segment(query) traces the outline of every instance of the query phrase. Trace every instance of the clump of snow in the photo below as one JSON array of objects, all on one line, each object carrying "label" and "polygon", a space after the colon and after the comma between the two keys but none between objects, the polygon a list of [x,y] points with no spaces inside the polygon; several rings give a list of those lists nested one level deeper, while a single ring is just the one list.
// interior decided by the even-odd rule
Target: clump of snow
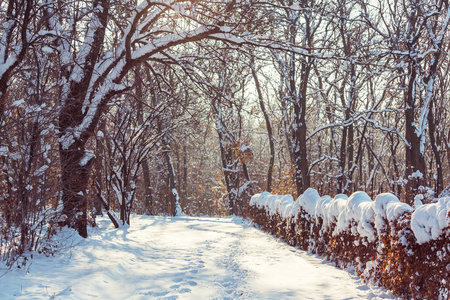
[{"label": "clump of snow", "polygon": [[439,198],[448,197],[450,197],[450,185],[448,185],[441,193],[439,196]]},{"label": "clump of snow", "polygon": [[423,178],[423,174],[418,170],[417,171],[412,173],[410,176],[410,178],[416,178],[421,179]]},{"label": "clump of snow", "polygon": [[302,208],[311,216],[315,216],[315,209],[318,201],[320,197],[318,193],[315,189],[309,188],[303,193],[303,194],[299,196],[297,200]]},{"label": "clump of snow", "polygon": [[43,166],[39,168],[39,169],[34,172],[35,177],[36,176],[40,176],[50,167],[47,165],[43,165]]},{"label": "clump of snow", "polygon": [[25,103],[25,100],[23,99],[19,99],[21,100],[17,100],[13,102],[11,106],[13,107],[17,107]]},{"label": "clump of snow", "polygon": [[417,240],[419,244],[422,244],[438,238],[442,234],[442,230],[450,225],[450,197],[445,197],[439,199],[437,203],[428,204],[417,207],[413,213],[411,219],[411,227]]},{"label": "clump of snow", "polygon": [[180,205],[180,198],[178,192],[176,188],[173,188],[172,190],[172,194],[175,196],[176,200],[176,216],[182,216],[184,215],[182,211],[182,209]]},{"label": "clump of snow", "polygon": [[330,223],[328,217],[329,212],[330,208],[330,204],[333,199],[329,196],[327,195],[328,196],[323,196],[319,198],[316,204],[315,211],[315,213],[316,219],[321,218],[322,218],[324,226],[326,226]]},{"label": "clump of snow", "polygon": [[339,216],[340,212],[344,210],[347,204],[348,200],[348,196],[347,196],[343,194],[337,194],[333,200],[331,200],[330,205],[329,215],[328,217],[331,223],[332,222],[337,221]]},{"label": "clump of snow", "polygon": [[291,217],[294,221],[298,218],[298,214],[300,210],[300,203],[297,201],[293,201],[293,198],[291,198],[292,202],[291,203],[286,205],[284,213],[281,216],[285,218]]},{"label": "clump of snow", "polygon": [[375,226],[379,234],[386,228],[386,224],[385,220],[391,222],[398,217],[404,213],[413,211],[412,207],[405,203],[400,202],[400,201],[395,195],[388,193],[382,193],[376,197],[375,202]]},{"label": "clump of snow", "polygon": [[255,194],[253,197],[252,195],[251,199],[248,205],[255,206],[258,208],[266,208],[265,206],[266,198],[272,195],[268,192],[262,192],[264,193]]},{"label": "clump of snow", "polygon": [[244,152],[248,150],[252,150],[251,149],[248,145],[242,145],[240,149],[241,152]]},{"label": "clump of snow", "polygon": [[348,197],[343,194],[339,194],[334,197],[336,198],[331,198],[330,196],[326,196],[320,197],[317,201],[315,209],[315,215],[316,219],[322,218],[323,222],[323,226],[326,227],[330,226],[333,222],[337,222],[339,216],[342,211],[344,211],[348,201]]},{"label": "clump of snow", "polygon": [[104,133],[100,130],[98,130],[97,135],[97,137],[102,138],[104,137]]},{"label": "clump of snow", "polygon": [[364,192],[359,191],[352,194],[346,203],[346,205],[339,215],[337,225],[334,233],[340,233],[348,229],[352,221],[356,222],[357,227],[351,227],[352,233],[353,234],[359,233],[358,234],[363,237],[367,237],[371,241],[375,240],[375,230],[372,224],[375,216],[374,204],[370,197]]},{"label": "clump of snow", "polygon": [[262,192],[264,193],[257,194],[253,196],[250,201],[250,205],[256,206],[256,207],[265,209],[269,214],[270,216],[274,216],[278,213],[282,218],[295,217],[298,213],[299,209],[298,202],[297,204],[293,201],[293,197],[290,195],[278,196],[280,195],[273,195],[267,192]]},{"label": "clump of snow", "polygon": [[6,146],[0,146],[0,156],[7,156],[9,151],[8,147]]},{"label": "clump of snow", "polygon": [[414,208],[416,208],[424,204],[423,203],[422,201],[424,198],[423,194],[418,194],[420,195],[416,195],[414,198]]},{"label": "clump of snow", "polygon": [[85,149],[85,154],[81,160],[80,161],[80,166],[86,166],[91,159],[95,158],[95,154],[91,151],[87,149]]},{"label": "clump of snow", "polygon": [[53,53],[53,49],[49,47],[45,46],[41,48],[42,51],[47,54],[51,54]]}]

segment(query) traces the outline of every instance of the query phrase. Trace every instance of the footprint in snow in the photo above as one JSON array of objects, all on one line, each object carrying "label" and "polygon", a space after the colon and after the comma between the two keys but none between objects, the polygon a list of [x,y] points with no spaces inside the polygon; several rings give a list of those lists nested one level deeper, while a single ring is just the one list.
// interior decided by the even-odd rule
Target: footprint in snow
[{"label": "footprint in snow", "polygon": [[178,283],[182,281],[182,278],[175,278],[171,281]]},{"label": "footprint in snow", "polygon": [[187,285],[188,284],[191,286],[196,286],[197,284],[197,282],[193,281],[187,281]]},{"label": "footprint in snow", "polygon": [[145,295],[157,297],[161,297],[165,296],[170,293],[166,291],[162,292],[159,292],[149,291],[147,293],[143,293],[143,295]]},{"label": "footprint in snow", "polygon": [[177,300],[178,298],[178,296],[168,296],[161,299],[168,300]]}]

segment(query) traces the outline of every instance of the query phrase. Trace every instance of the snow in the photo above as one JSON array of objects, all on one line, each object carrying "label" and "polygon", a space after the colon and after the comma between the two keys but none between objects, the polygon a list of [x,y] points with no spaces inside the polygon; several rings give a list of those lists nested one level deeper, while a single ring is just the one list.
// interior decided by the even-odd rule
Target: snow
[{"label": "snow", "polygon": [[[4,63],[0,64],[0,79],[5,74],[10,67],[15,64],[17,60],[17,56],[16,54],[12,54],[12,55],[8,57]],[[4,56],[2,55],[1,57],[3,58]],[[7,47],[3,47],[1,48],[5,48]],[[19,48],[18,50],[20,50]]]},{"label": "snow", "polygon": [[35,177],[36,176],[40,176],[44,174],[44,172],[50,167],[47,165],[43,165],[43,166],[39,168],[39,169],[34,172]]},{"label": "snow", "polygon": [[358,278],[345,271],[324,263],[322,259],[291,247],[235,217],[225,218],[162,217],[132,216],[131,221],[132,226],[123,226],[116,230],[107,218],[98,219],[99,228],[91,229],[89,238],[84,240],[67,228],[58,233],[59,251],[54,257],[46,257],[42,254],[34,253],[34,258],[20,269],[15,268],[5,273],[5,266],[0,266],[0,299],[7,299],[163,299],[367,299],[394,298],[391,294],[379,289],[362,285]]},{"label": "snow", "polygon": [[[172,193],[176,198],[176,216],[182,216],[183,214],[182,209],[180,205],[180,198],[178,192],[176,188],[174,188],[172,189]],[[173,163],[172,165],[171,157],[170,160],[172,168],[173,168]]]},{"label": "snow", "polygon": [[16,107],[20,106],[20,105],[25,103],[25,100],[23,99],[18,100],[14,101],[11,105],[12,107]]},{"label": "snow", "polygon": [[[450,197],[450,185],[448,185],[441,193],[439,196],[439,198],[448,197]],[[1,146],[0,148],[1,150]]]},{"label": "snow", "polygon": [[300,195],[297,200],[300,204],[303,209],[311,216],[315,216],[315,209],[317,202],[318,201],[320,197],[318,193],[315,189],[309,188],[303,193],[305,194]]},{"label": "snow", "polygon": [[346,195],[342,194],[337,194],[334,199],[330,201],[330,203],[328,211],[328,217],[326,218],[329,225],[332,222],[337,221],[340,213],[344,210],[346,206],[348,201],[348,197]]},{"label": "snow", "polygon": [[47,46],[45,46],[41,48],[42,51],[47,54],[51,54],[53,53],[53,49]]},{"label": "snow", "polygon": [[80,166],[86,166],[91,159],[95,158],[95,154],[91,151],[87,149],[85,149],[85,154],[81,160],[80,161]]},{"label": "snow", "polygon": [[299,202],[294,202],[292,195],[277,196],[279,195],[273,195],[267,192],[262,192],[264,193],[254,195],[250,201],[250,205],[255,205],[259,208],[262,208],[269,212],[272,217],[278,213],[281,217],[285,218],[292,217],[296,217],[299,211]]},{"label": "snow", "polygon": [[244,152],[248,150],[253,150],[247,145],[242,145],[240,149],[241,152]]},{"label": "snow", "polygon": [[9,152],[9,150],[7,146],[0,146],[0,156],[7,156]]},{"label": "snow", "polygon": [[423,174],[418,170],[417,171],[412,173],[410,176],[412,178],[416,178],[421,179],[423,178]]},{"label": "snow", "polygon": [[388,193],[382,193],[376,197],[375,201],[375,205],[374,209],[376,214],[375,219],[375,225],[377,229],[378,233],[385,229],[387,224],[385,223],[385,219],[391,222],[392,221],[397,218],[402,214],[406,212],[411,212],[413,209],[408,204],[400,202],[400,201],[395,195]]},{"label": "snow", "polygon": [[[282,218],[297,218],[301,206],[311,218],[323,219],[323,227],[326,228],[336,221],[336,226],[333,233],[334,235],[342,233],[350,228],[353,234],[358,234],[362,237],[366,237],[370,241],[375,241],[377,235],[381,235],[383,231],[387,229],[387,223],[392,223],[406,213],[412,213],[411,222],[411,227],[416,239],[419,244],[438,239],[445,228],[450,226],[450,197],[442,197],[435,203],[423,205],[418,194],[415,203],[415,210],[410,205],[401,202],[395,195],[388,193],[383,193],[377,196],[374,201],[364,192],[355,192],[349,197],[339,194],[333,199],[329,196],[320,197],[317,191],[309,188],[294,202],[290,195],[283,196],[273,195],[267,192],[255,195],[251,198],[250,205],[265,209],[272,217],[278,213]],[[357,226],[351,226],[353,221]]]},{"label": "snow", "polygon": [[348,229],[351,221],[355,221],[358,225],[356,229],[360,236],[366,237],[371,241],[375,240],[375,230],[373,227],[372,222],[375,216],[375,210],[374,212],[373,202],[369,196],[364,192],[360,191],[352,194],[345,203],[346,204],[339,215],[335,233],[340,233]]},{"label": "snow", "polygon": [[328,217],[330,208],[330,204],[333,199],[329,196],[323,196],[318,199],[315,209],[315,213],[316,219],[321,218],[323,219],[323,223],[325,227],[329,225],[331,222]]},{"label": "snow", "polygon": [[411,226],[419,244],[422,244],[438,238],[441,234],[443,229],[450,226],[450,197],[443,197],[445,198],[440,198],[438,202],[430,204],[418,206],[412,215],[411,220]]}]

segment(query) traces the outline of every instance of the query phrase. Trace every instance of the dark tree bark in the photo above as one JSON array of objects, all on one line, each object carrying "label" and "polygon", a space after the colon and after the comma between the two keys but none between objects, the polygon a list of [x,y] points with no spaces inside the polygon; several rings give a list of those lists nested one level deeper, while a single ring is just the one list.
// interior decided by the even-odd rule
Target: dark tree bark
[{"label": "dark tree bark", "polygon": [[[142,161],[142,168],[144,183],[144,195],[145,199],[144,201],[145,213],[150,215],[154,215],[153,208],[153,196],[151,184],[149,163],[146,156]],[[137,112],[138,124],[141,125],[144,123],[143,112],[143,108],[144,94],[142,89],[143,87],[141,68],[137,67],[135,69],[135,81],[137,101]],[[149,70],[145,70],[147,71],[146,77],[150,78]],[[153,101],[157,101],[154,98]]]},{"label": "dark tree bark", "polygon": [[[99,191],[103,191],[104,187],[103,170],[103,154],[105,153],[104,146],[102,141],[102,137],[98,137],[96,142],[96,146],[97,150],[96,153],[100,154],[95,159],[95,174],[94,183]],[[102,205],[103,199],[101,198],[101,194],[98,193],[96,198],[94,199],[94,203],[95,215],[102,215]],[[106,129],[106,123],[102,121],[99,126],[100,132],[104,133]]]},{"label": "dark tree bark", "polygon": [[182,197],[186,197],[186,194],[188,186],[187,187],[188,183],[188,156],[186,139],[185,137],[183,140],[183,167],[182,186],[182,190],[181,188],[182,193]]},{"label": "dark tree bark", "polygon": [[229,203],[230,210],[230,214],[233,215],[237,213],[237,198],[236,192],[239,186],[239,175],[238,171],[236,167],[236,162],[233,158],[233,152],[231,148],[225,146],[225,141],[222,132],[218,130],[218,135],[219,139],[220,149],[222,165],[225,181]]},{"label": "dark tree bark", "polygon": [[437,145],[436,134],[436,129],[435,120],[433,112],[433,100],[430,104],[428,118],[428,122],[430,142],[434,156],[436,166],[436,183],[435,194],[438,195],[442,192],[443,188],[443,172],[441,155]]},{"label": "dark tree bark", "polygon": [[[76,229],[82,237],[87,237],[87,201],[84,194],[87,187],[91,166],[93,162],[93,157],[87,160],[85,150],[86,143],[89,137],[93,135],[95,126],[90,126],[90,131],[82,132],[79,138],[76,138],[68,145],[61,143],[59,148],[61,165],[61,171],[62,175],[61,179],[63,192],[62,199],[64,205],[62,213],[67,217],[62,224]],[[95,8],[98,4],[102,9],[96,10],[93,17],[98,19],[101,25],[96,27],[91,45],[82,67],[82,78],[78,81],[72,80],[70,84],[68,96],[64,99],[59,118],[59,124],[61,136],[68,133],[72,128],[76,128],[82,121],[84,116],[82,110],[84,100],[93,74],[95,63],[97,62],[103,43],[108,18],[109,0],[97,0],[93,2]]]},{"label": "dark tree bark", "polygon": [[[420,137],[417,134],[417,128],[415,124],[415,111],[416,105],[415,88],[417,73],[414,65],[410,62],[409,71],[409,76],[408,89],[405,98],[405,137],[409,144],[410,145],[406,145],[405,154],[405,165],[406,163],[405,174],[408,181],[406,188],[406,199],[407,203],[412,204],[419,185],[425,186],[426,166],[425,164],[424,149],[421,149]],[[423,177],[415,179],[409,178],[413,173],[419,171],[420,171]]]},{"label": "dark tree bark", "polygon": [[[14,70],[19,66],[24,59],[29,49],[29,34],[28,27],[31,21],[32,23],[31,13],[34,6],[34,1],[32,0],[19,1],[15,0],[8,0],[8,4],[6,10],[6,20],[3,21],[10,23],[12,25],[6,27],[6,29],[3,33],[2,39],[7,43],[0,45],[0,51],[4,54],[0,59],[0,67],[5,68],[0,75],[0,131],[3,121],[5,106],[8,96],[8,83]],[[9,57],[12,49],[14,52],[13,45],[21,50],[16,55],[15,60],[11,63],[6,63]],[[20,26],[19,30],[20,42],[13,41],[14,32],[17,26]]]},{"label": "dark tree bark", "polygon": [[151,182],[150,177],[150,173],[148,160],[149,159],[145,158],[142,163],[142,168],[144,180],[145,190],[145,202],[144,200],[145,206],[146,214],[152,215],[154,214],[153,207],[153,196]]},{"label": "dark tree bark", "polygon": [[168,171],[168,203],[170,203],[170,214],[173,216],[177,216],[177,208],[179,207],[179,203],[176,176],[172,160],[170,153],[170,149],[166,143],[166,149],[164,152],[165,159]]},{"label": "dark tree bark", "polygon": [[272,177],[275,155],[274,137],[273,135],[272,128],[269,116],[265,106],[264,101],[263,95],[260,84],[254,64],[254,56],[251,56],[251,66],[252,74],[255,84],[259,100],[260,107],[262,112],[264,116],[267,132],[269,140],[270,155],[268,169],[267,174],[267,178],[266,191],[271,192],[272,181]]}]

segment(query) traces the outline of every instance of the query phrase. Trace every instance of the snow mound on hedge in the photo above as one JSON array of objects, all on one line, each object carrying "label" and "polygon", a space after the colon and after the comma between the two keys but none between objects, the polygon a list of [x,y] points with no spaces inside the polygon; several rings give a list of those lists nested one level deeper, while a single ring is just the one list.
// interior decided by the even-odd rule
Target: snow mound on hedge
[{"label": "snow mound on hedge", "polygon": [[305,194],[300,195],[297,200],[302,208],[311,216],[315,216],[315,211],[316,205],[320,197],[318,193],[315,189],[309,188],[303,193]]},{"label": "snow mound on hedge", "polygon": [[299,203],[294,201],[292,195],[273,195],[268,192],[262,192],[264,193],[257,194],[253,196],[250,201],[250,205],[265,209],[269,214],[270,216],[274,216],[278,213],[282,218],[296,217],[298,213],[299,209]]},{"label": "snow mound on hedge", "polygon": [[392,222],[403,214],[407,212],[413,211],[412,207],[405,203],[400,202],[400,201],[395,195],[388,193],[382,193],[376,197],[374,204],[374,208],[376,216],[375,219],[375,227],[380,235],[381,231],[386,229],[386,224],[385,220]]},{"label": "snow mound on hedge", "polygon": [[309,188],[295,202],[290,195],[283,196],[271,194],[267,192],[255,195],[251,198],[250,205],[265,209],[271,217],[278,214],[285,219],[290,218],[297,219],[301,207],[311,218],[322,219],[324,229],[335,223],[334,235],[350,230],[352,234],[358,234],[362,237],[366,237],[370,241],[375,241],[377,234],[380,235],[387,227],[387,223],[391,223],[406,213],[412,212],[411,225],[412,230],[417,240],[421,244],[439,238],[445,228],[450,227],[450,197],[441,198],[437,203],[418,206],[415,210],[407,204],[401,202],[394,194],[384,193],[377,196],[374,201],[364,192],[355,192],[349,198],[345,195],[339,194],[332,198],[328,196],[320,196],[316,190]]},{"label": "snow mound on hedge", "polygon": [[442,234],[442,230],[450,226],[450,197],[445,197],[439,199],[437,203],[435,203],[418,206],[412,215],[411,222],[411,226],[417,240],[419,244],[422,244],[438,238]]},{"label": "snow mound on hedge", "polygon": [[[366,237],[371,241],[375,240],[375,230],[373,226],[373,221],[375,217],[375,213],[372,199],[364,192],[354,192],[350,197],[346,203],[346,206],[344,207],[339,215],[338,220],[334,234],[342,233],[350,227],[352,234],[359,233],[360,236]],[[352,221],[356,223],[358,227],[351,226]]]}]

